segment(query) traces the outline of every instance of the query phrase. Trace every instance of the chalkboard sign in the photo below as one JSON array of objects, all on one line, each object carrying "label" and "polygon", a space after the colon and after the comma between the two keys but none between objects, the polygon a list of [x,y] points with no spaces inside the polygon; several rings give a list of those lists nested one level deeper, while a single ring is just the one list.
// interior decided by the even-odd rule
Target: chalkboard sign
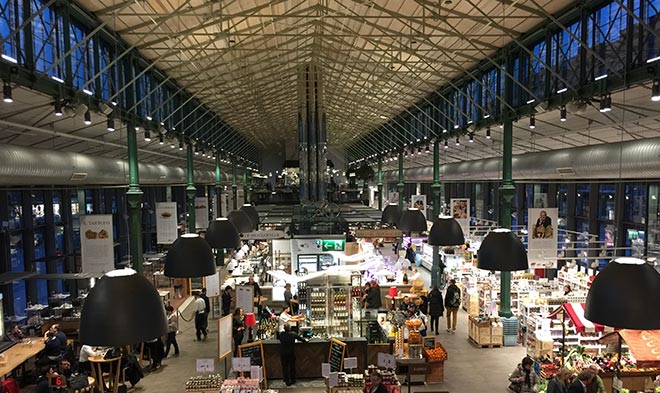
[{"label": "chalkboard sign", "polygon": [[435,349],[436,345],[436,338],[435,336],[431,336],[429,337],[424,337],[423,342],[423,346],[425,350]]},{"label": "chalkboard sign", "polygon": [[330,364],[331,372],[339,372],[343,370],[343,363],[345,355],[346,349],[346,343],[345,343],[331,337],[330,341],[330,345],[328,363]]},{"label": "chalkboard sign", "polygon": [[262,367],[264,383],[267,389],[267,375],[265,363],[264,358],[263,346],[261,341],[257,341],[252,343],[239,345],[238,357],[246,357],[250,358],[250,364],[253,366],[260,366]]}]

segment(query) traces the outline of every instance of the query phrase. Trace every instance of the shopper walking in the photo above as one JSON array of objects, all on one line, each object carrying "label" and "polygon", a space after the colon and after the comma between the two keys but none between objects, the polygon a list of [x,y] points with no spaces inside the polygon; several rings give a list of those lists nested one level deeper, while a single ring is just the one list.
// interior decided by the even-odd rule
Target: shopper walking
[{"label": "shopper walking", "polygon": [[203,320],[204,325],[203,330],[204,328],[204,337],[205,339],[207,334],[208,328],[208,317],[210,313],[210,301],[207,295],[206,296],[207,290],[204,286],[201,290],[200,298],[201,297],[204,301],[205,305],[204,322]]},{"label": "shopper walking", "polygon": [[225,316],[230,314],[230,310],[233,299],[232,294],[232,290],[231,286],[226,286],[222,294],[222,310],[223,314],[221,315]]},{"label": "shopper walking", "polygon": [[510,384],[509,389],[517,393],[532,393],[536,392],[537,379],[537,375],[533,369],[534,360],[526,356],[511,374],[509,378]]},{"label": "shopper walking", "polygon": [[437,286],[434,286],[429,293],[428,297],[430,321],[430,331],[434,331],[437,336],[439,333],[439,319],[443,316],[445,309],[443,303],[443,299],[441,291],[439,290]]},{"label": "shopper walking", "polygon": [[234,343],[234,351],[233,355],[234,357],[238,356],[238,348],[242,343],[244,336],[245,327],[244,322],[244,313],[242,307],[237,307],[233,313],[232,330],[232,335]]},{"label": "shopper walking", "polygon": [[445,296],[445,306],[447,313],[447,332],[455,333],[456,329],[458,309],[460,305],[460,297],[461,299],[460,289],[456,285],[456,279],[450,279],[449,282],[450,284],[447,289]]},{"label": "shopper walking", "polygon": [[296,333],[291,330],[291,325],[287,322],[284,326],[284,331],[279,335],[280,347],[280,355],[283,377],[286,387],[296,383],[296,370],[295,351],[294,353],[296,339],[297,340],[303,343],[307,341],[301,337]]},{"label": "shopper walking", "polygon": [[194,292],[195,302],[194,300],[195,323],[196,335],[197,341],[201,341],[203,335],[206,339],[205,319],[206,309],[206,305],[203,298],[200,296],[200,292]]},{"label": "shopper walking", "polygon": [[571,378],[574,373],[566,367],[562,367],[554,378],[553,378],[548,382],[547,393],[567,393],[568,388],[571,382]]},{"label": "shopper walking", "polygon": [[166,348],[164,356],[166,358],[168,357],[171,346],[175,347],[174,348],[174,356],[179,356],[180,353],[178,344],[176,340],[176,336],[178,328],[178,318],[172,306],[168,305],[166,308],[168,330]]},{"label": "shopper walking", "polygon": [[287,305],[291,306],[291,304],[290,302],[293,297],[293,295],[291,291],[291,285],[290,283],[286,283],[285,287],[284,296],[284,301],[285,305]]},{"label": "shopper walking", "polygon": [[591,364],[586,370],[592,374],[592,379],[591,383],[587,387],[588,393],[606,393],[606,388],[605,390],[604,384],[601,378],[598,374],[601,368],[596,364]]}]

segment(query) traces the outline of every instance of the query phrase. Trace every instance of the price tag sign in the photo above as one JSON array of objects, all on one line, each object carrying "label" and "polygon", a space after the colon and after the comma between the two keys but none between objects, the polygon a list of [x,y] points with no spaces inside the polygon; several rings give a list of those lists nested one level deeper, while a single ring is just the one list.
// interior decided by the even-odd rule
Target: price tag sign
[{"label": "price tag sign", "polygon": [[232,358],[232,367],[234,371],[241,372],[249,372],[251,371],[251,367],[250,358],[241,358],[236,357]]},{"label": "price tag sign", "polygon": [[328,363],[322,363],[321,366],[322,376],[325,377],[329,377],[331,371],[330,364]]},{"label": "price tag sign", "polygon": [[196,359],[196,371],[199,373],[213,373],[214,371],[214,359],[212,358],[198,358],[200,359]]},{"label": "price tag sign", "polygon": [[328,383],[329,387],[334,387],[338,385],[338,372],[331,372],[328,377],[329,379]]},{"label": "price tag sign", "polygon": [[388,369],[394,369],[396,364],[396,360],[394,356],[390,354],[382,353],[378,353],[377,365],[380,367]]},{"label": "price tag sign", "polygon": [[613,388],[619,391],[622,389],[623,389],[623,381],[616,376],[614,376],[613,381]]},{"label": "price tag sign", "polygon": [[357,357],[347,357],[349,358],[344,358],[344,369],[352,369],[357,368]]},{"label": "price tag sign", "polygon": [[250,378],[254,380],[262,381],[262,368],[259,366],[251,366],[250,371]]}]

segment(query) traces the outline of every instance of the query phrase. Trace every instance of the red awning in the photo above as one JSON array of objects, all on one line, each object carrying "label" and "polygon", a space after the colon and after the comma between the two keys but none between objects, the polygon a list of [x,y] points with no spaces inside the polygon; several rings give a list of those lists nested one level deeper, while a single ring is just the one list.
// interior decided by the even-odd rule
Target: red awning
[{"label": "red awning", "polygon": [[565,303],[551,314],[550,317],[556,316],[562,309],[565,310],[568,316],[573,323],[578,333],[603,332],[612,332],[616,329],[609,327],[594,323],[586,319],[584,315],[584,303]]}]

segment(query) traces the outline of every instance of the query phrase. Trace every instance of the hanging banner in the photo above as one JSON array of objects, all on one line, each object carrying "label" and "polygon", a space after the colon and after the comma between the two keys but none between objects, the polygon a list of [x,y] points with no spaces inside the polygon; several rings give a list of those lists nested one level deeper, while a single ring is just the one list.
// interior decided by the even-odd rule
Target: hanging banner
[{"label": "hanging banner", "polygon": [[469,237],[470,217],[470,198],[450,198],[450,211],[452,216],[454,217],[461,227],[465,237]]},{"label": "hanging banner", "polygon": [[220,273],[216,272],[215,274],[205,277],[204,283],[207,290],[207,296],[210,297],[220,296]]},{"label": "hanging banner", "polygon": [[228,209],[229,203],[228,194],[224,192],[223,191],[220,195],[219,204],[219,211],[221,212],[221,216],[223,217],[227,217],[228,213]]},{"label": "hanging banner", "polygon": [[178,238],[177,217],[177,207],[176,202],[158,202],[156,205],[156,220],[157,244],[171,244]]},{"label": "hanging banner", "polygon": [[557,268],[557,254],[558,246],[556,232],[556,222],[558,215],[558,208],[530,208],[528,211],[528,257],[530,269],[548,269]]},{"label": "hanging banner", "polygon": [[419,210],[423,213],[424,217],[427,218],[426,207],[426,195],[413,195],[411,198],[411,207],[415,208]]},{"label": "hanging banner", "polygon": [[115,269],[114,256],[113,221],[112,215],[80,215],[80,222],[82,273],[105,273]]},{"label": "hanging banner", "polygon": [[195,223],[196,229],[200,229],[205,230],[208,228],[209,222],[209,214],[208,197],[195,197]]}]

